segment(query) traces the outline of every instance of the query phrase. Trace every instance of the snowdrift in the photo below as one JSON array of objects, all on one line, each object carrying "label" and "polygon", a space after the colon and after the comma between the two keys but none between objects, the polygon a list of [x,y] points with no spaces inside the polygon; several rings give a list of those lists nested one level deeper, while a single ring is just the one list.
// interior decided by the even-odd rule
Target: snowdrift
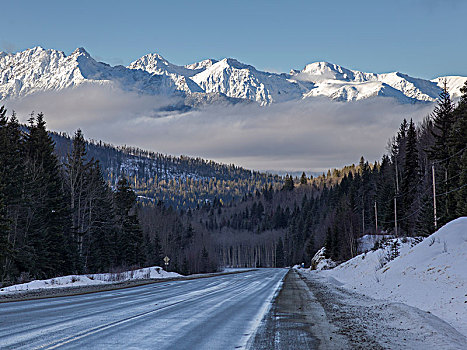
[{"label": "snowdrift", "polygon": [[385,264],[385,257],[388,253],[387,249],[380,249],[362,254],[331,270],[319,272],[320,274],[339,281],[345,287],[375,298],[385,299],[404,303],[432,313],[446,321],[463,334],[467,336],[467,217],[462,217],[448,223],[432,235],[413,247],[408,242],[400,244],[400,256]]},{"label": "snowdrift", "polygon": [[311,261],[311,264],[310,269],[313,270],[318,270],[318,271],[330,269],[336,266],[336,263],[330,259],[325,258],[325,249],[323,246],[313,257]]},{"label": "snowdrift", "polygon": [[86,275],[72,275],[53,278],[45,280],[36,280],[26,283],[11,286],[0,289],[0,295],[5,294],[9,294],[17,292],[42,289],[74,287],[81,286],[109,284],[132,280],[153,279],[160,279],[178,277],[182,275],[174,272],[168,272],[157,266],[115,273],[88,274]]}]

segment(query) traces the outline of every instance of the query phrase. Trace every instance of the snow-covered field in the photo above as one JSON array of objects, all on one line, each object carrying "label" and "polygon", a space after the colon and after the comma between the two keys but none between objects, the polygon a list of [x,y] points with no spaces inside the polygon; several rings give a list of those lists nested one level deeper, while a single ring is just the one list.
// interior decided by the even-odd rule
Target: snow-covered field
[{"label": "snow-covered field", "polygon": [[122,282],[126,281],[148,279],[162,279],[167,278],[180,277],[180,274],[173,272],[168,272],[157,266],[116,273],[86,274],[88,275],[72,275],[53,278],[45,280],[36,280],[26,283],[11,286],[0,289],[0,295],[11,294],[17,292],[45,289],[69,287],[87,286],[92,285],[102,285]]},{"label": "snow-covered field", "polygon": [[400,255],[393,260],[386,263],[388,256],[391,252],[391,246],[362,254],[330,270],[325,270],[314,272],[348,289],[379,299],[384,299],[409,305],[431,313],[447,322],[463,334],[467,336],[467,216],[452,221],[441,228],[432,235],[413,247],[411,241],[400,241]]}]

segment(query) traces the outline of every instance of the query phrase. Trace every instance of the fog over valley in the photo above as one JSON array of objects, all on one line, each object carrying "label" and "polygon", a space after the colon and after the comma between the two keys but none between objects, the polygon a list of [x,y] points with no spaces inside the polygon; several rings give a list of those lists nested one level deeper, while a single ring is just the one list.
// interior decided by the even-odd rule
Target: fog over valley
[{"label": "fog over valley", "polygon": [[250,169],[284,171],[308,171],[319,172],[357,162],[362,155],[371,161],[380,159],[390,138],[403,118],[419,121],[431,113],[433,105],[425,103],[401,104],[390,98],[377,97],[353,102],[339,102],[323,98],[315,97],[300,101],[279,103],[261,107],[257,103],[223,104],[210,105],[185,112],[163,112],[167,107],[182,102],[173,97],[140,95],[115,88],[95,86],[81,86],[76,88],[57,91],[42,92],[6,102],[6,108],[16,111],[21,122],[26,122],[32,111],[44,113],[48,127],[52,130],[71,134],[80,127],[86,137],[119,145],[130,145],[167,154],[197,156],[225,163],[233,163]]}]

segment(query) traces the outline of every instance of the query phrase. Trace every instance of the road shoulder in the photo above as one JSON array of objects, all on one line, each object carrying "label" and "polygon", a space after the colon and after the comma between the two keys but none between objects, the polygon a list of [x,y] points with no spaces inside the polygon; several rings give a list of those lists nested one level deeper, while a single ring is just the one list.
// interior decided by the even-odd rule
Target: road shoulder
[{"label": "road shoulder", "polygon": [[290,270],[284,279],[282,288],[274,300],[271,309],[264,319],[255,336],[249,345],[249,349],[261,350],[272,349],[349,349],[347,339],[339,333],[337,328],[327,320],[325,312],[321,305],[308,290],[306,284],[298,275],[295,270]]},{"label": "road shoulder", "polygon": [[345,336],[349,341],[352,349],[447,349],[466,350],[467,338],[446,322],[429,313],[402,303],[374,299],[348,290],[312,272],[298,271],[301,279],[325,311],[327,319],[339,329],[339,333]]}]

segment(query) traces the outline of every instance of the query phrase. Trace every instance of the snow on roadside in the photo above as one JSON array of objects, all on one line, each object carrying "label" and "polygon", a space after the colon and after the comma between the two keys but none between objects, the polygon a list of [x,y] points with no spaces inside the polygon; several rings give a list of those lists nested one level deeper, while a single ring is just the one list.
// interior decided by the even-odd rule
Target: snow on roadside
[{"label": "snow on roadside", "polygon": [[344,287],[372,297],[405,303],[431,313],[449,323],[460,332],[467,336],[467,216],[452,221],[418,244],[411,248],[406,244],[401,244],[399,256],[383,266],[386,250],[381,249],[358,256],[330,270],[317,272],[322,276],[326,276],[332,281],[338,280]]},{"label": "snow on roadside", "polygon": [[325,258],[325,247],[322,247],[313,257],[311,261],[311,267],[309,267],[313,270],[318,270],[318,271],[330,269],[335,267],[336,263],[330,259]]},{"label": "snow on roadside", "polygon": [[73,275],[57,277],[45,280],[36,280],[26,283],[11,286],[0,289],[0,295],[11,294],[17,292],[44,289],[71,287],[94,285],[102,285],[115,283],[132,280],[151,279],[163,279],[167,278],[180,277],[180,274],[173,272],[168,272],[157,266],[116,273],[86,274],[88,275]]}]

